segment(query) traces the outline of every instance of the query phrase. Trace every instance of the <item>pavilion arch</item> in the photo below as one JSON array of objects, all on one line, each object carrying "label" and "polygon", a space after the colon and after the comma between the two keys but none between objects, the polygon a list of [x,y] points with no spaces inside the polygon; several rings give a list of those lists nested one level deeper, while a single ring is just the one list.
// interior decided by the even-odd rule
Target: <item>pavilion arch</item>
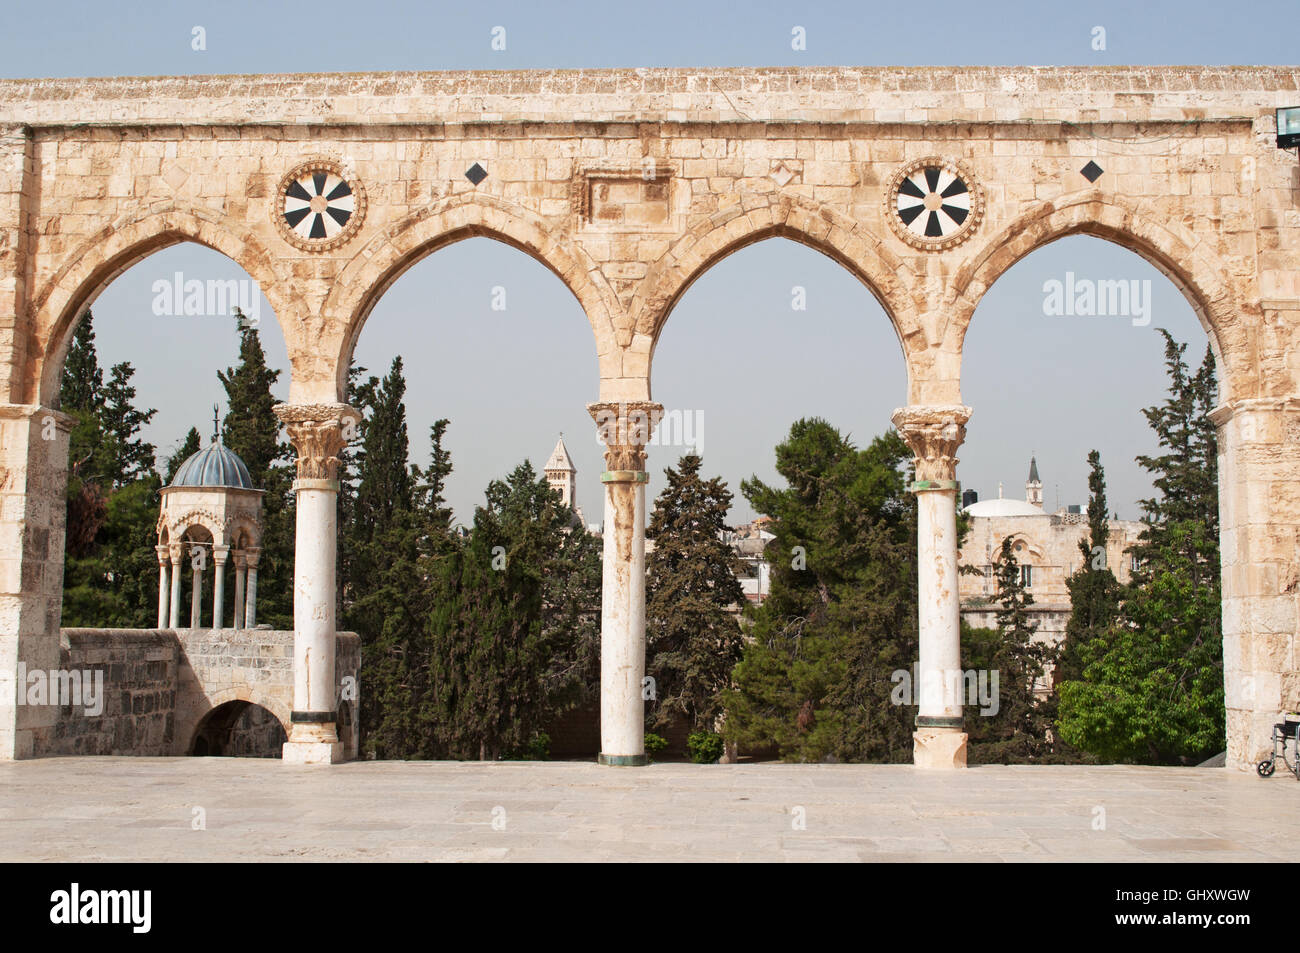
[{"label": "pavilion arch", "polygon": [[207,707],[191,715],[184,725],[179,725],[174,737],[178,739],[184,739],[184,747],[180,753],[186,755],[191,753],[199,733],[209,715],[223,705],[233,701],[240,701],[263,708],[273,715],[287,735],[291,727],[289,706],[282,701],[256,691],[245,685],[216,690],[206,696]]},{"label": "pavilion arch", "polygon": [[210,209],[169,202],[150,207],[137,215],[110,223],[73,251],[33,298],[31,308],[33,322],[27,350],[28,373],[24,379],[25,400],[55,407],[62,368],[78,319],[104,289],[123,272],[159,250],[189,241],[220,252],[244,270],[268,299],[291,356],[296,349],[292,331],[302,307],[288,291],[289,285],[277,270],[271,256],[251,234],[240,234],[230,229],[227,217]]},{"label": "pavilion arch", "polygon": [[683,236],[652,266],[634,296],[629,315],[635,334],[633,347],[642,346],[647,375],[655,347],[673,309],[692,284],[717,263],[744,248],[770,238],[785,238],[815,249],[846,268],[863,283],[884,309],[898,338],[907,369],[909,394],[914,390],[913,357],[926,349],[925,335],[920,320],[919,278],[907,263],[895,256],[876,238],[846,216],[829,207],[805,199],[786,196],[741,193],[738,203],[721,210]]},{"label": "pavilion arch", "polygon": [[[515,248],[544,265],[561,280],[581,305],[593,332],[602,378],[618,366],[620,357],[615,327],[622,308],[597,263],[577,244],[567,237],[564,226],[499,197],[477,192],[443,199],[415,212],[376,237],[345,266],[325,301],[321,314],[336,317],[342,328],[341,339],[329,348],[336,356],[334,371],[335,399],[343,399],[350,356],[369,316],[379,299],[406,271],[441,248],[472,237],[487,237]],[[304,399],[325,399],[329,396],[316,390]],[[323,388],[323,381],[312,381],[316,388]],[[291,400],[303,400],[304,396],[291,396]]]},{"label": "pavilion arch", "polygon": [[1224,276],[1230,274],[1227,264],[1186,231],[1169,222],[1162,223],[1159,210],[1091,189],[1057,200],[1035,205],[989,239],[958,268],[947,295],[941,350],[960,356],[964,339],[981,297],[1003,273],[1035,250],[1069,235],[1089,235],[1113,242],[1139,255],[1167,276],[1190,303],[1206,333],[1220,370],[1220,404],[1231,398],[1256,397],[1257,382],[1250,356],[1246,312]]}]

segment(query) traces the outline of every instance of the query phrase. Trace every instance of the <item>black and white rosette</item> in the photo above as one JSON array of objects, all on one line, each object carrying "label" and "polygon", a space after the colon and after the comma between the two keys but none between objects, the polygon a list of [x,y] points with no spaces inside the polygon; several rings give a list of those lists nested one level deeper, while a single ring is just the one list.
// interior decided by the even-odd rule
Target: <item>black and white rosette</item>
[{"label": "black and white rosette", "polygon": [[328,160],[316,160],[297,167],[280,181],[275,219],[280,232],[289,243],[303,250],[324,251],[337,247],[350,240],[360,226],[365,210],[365,195],[356,179],[348,177],[336,163]]},{"label": "black and white rosette", "polygon": [[927,157],[910,163],[897,171],[891,179],[886,192],[886,215],[898,236],[913,247],[929,251],[941,251],[959,244],[972,234],[983,212],[983,193],[967,171],[954,161],[935,157]]}]

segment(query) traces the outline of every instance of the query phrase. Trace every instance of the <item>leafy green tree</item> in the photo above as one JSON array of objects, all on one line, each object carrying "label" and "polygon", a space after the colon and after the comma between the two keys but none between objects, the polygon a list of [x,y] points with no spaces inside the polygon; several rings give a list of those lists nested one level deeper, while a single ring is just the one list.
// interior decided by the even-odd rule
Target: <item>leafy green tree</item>
[{"label": "leafy green tree", "polygon": [[1145,526],[1138,545],[1130,550],[1140,563],[1123,595],[1119,617],[1106,633],[1081,645],[1082,678],[1060,684],[1059,734],[1068,742],[1105,760],[1163,764],[1196,763],[1224,747],[1224,703],[1217,502],[1217,447],[1214,426],[1207,416],[1218,400],[1212,353],[1208,351],[1197,373],[1190,374],[1182,356],[1185,348],[1163,330],[1170,395],[1163,404],[1143,410],[1164,453],[1137,459],[1151,473],[1158,495],[1142,502]]},{"label": "leafy green tree", "polygon": [[738,578],[739,560],[722,538],[733,495],[720,478],[701,478],[702,457],[690,452],[680,459],[678,469],[666,468],[667,485],[656,501],[647,535],[656,542],[649,561],[647,616],[647,673],[655,679],[657,702],[652,714],[651,727],[662,727],[675,717],[683,718],[692,731],[713,731],[721,711],[721,692],[730,686],[731,671],[740,657],[744,639],[733,609],[746,605]]},{"label": "leafy green tree", "polygon": [[1028,763],[1066,759],[1056,753],[1051,732],[1056,708],[1054,696],[1047,690],[1046,680],[1056,660],[1056,651],[1049,643],[1033,638],[1037,627],[1028,611],[1035,601],[1024,585],[1011,536],[1004,539],[993,565],[998,588],[995,637],[991,644],[979,630],[971,630],[966,670],[986,673],[986,684],[992,691],[992,672],[997,672],[996,712],[986,714],[967,706],[965,722],[969,738],[969,760],[973,763]]},{"label": "leafy green tree", "polygon": [[151,420],[155,412],[135,409],[136,391],[130,380],[135,372],[128,362],[114,366],[106,385],[98,363],[91,313],[87,310],[77,328],[62,372],[60,406],[75,419],[70,439],[62,625],[147,627],[156,624],[157,566],[154,531],[160,482],[154,468],[153,447],[138,437],[139,429]]},{"label": "leafy green tree", "polygon": [[222,442],[245,462],[254,486],[265,491],[262,504],[262,552],[259,560],[258,621],[279,629],[293,629],[293,577],[295,534],[292,448],[281,440],[281,426],[273,411],[276,401],[271,392],[281,373],[268,367],[258,331],[236,308],[235,315],[240,341],[238,365],[217,374],[227,396],[227,411],[222,424]]},{"label": "leafy green tree", "polygon": [[723,735],[746,749],[776,749],[783,758],[796,761],[845,760],[905,761],[911,758],[914,708],[892,704],[892,672],[910,669],[917,652],[915,502],[906,491],[907,467],[912,455],[893,431],[860,450],[823,419],[798,420],[776,452],[778,470],[788,488],[772,488],[753,477],[741,486],[754,509],[773,518],[769,528],[775,537],[766,547],[771,567],[771,595],[752,615],[751,639],[734,671],[735,688],[725,694],[727,714]]},{"label": "leafy green tree", "polygon": [[184,440],[175,452],[168,458],[164,484],[170,485],[181,465],[192,456],[201,450],[201,439],[197,428],[191,427]]},{"label": "leafy green tree", "polygon": [[1076,680],[1082,676],[1081,646],[1104,636],[1114,624],[1118,614],[1122,589],[1106,561],[1109,532],[1105,477],[1098,450],[1091,450],[1088,456],[1090,494],[1088,508],[1089,534],[1087,540],[1080,540],[1081,567],[1065,581],[1071,598],[1071,615],[1068,621],[1055,678],[1056,683]]}]

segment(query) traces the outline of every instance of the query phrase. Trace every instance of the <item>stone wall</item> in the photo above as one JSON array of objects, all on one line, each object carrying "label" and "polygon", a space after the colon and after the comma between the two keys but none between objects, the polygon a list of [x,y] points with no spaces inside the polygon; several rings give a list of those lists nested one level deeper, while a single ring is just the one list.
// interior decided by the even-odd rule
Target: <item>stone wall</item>
[{"label": "stone wall", "polygon": [[65,671],[101,673],[105,694],[103,712],[94,717],[81,705],[59,707],[53,743],[42,755],[169,755],[173,753],[180,650],[175,634],[167,631],[127,629],[63,629],[65,645],[60,654],[60,668]]},{"label": "stone wall", "polygon": [[[53,726],[48,739],[33,755],[138,755],[171,756],[193,754],[193,743],[204,720],[221,706],[234,702],[221,726],[223,754],[230,756],[280,756],[275,737],[282,743],[289,726],[293,690],[292,631],[232,630],[63,629],[58,671],[101,673],[104,687],[104,711],[91,716],[82,705],[43,706]],[[355,633],[338,633],[336,655],[337,680],[359,680],[360,640]],[[360,729],[354,713],[344,742],[347,755],[355,757]],[[357,712],[356,700],[350,702],[351,713]]]}]

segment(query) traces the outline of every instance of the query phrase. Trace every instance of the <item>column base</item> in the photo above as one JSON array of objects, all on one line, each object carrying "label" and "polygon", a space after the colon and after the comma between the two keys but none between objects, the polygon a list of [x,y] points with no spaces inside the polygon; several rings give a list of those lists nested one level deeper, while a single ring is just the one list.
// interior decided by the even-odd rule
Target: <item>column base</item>
[{"label": "column base", "polygon": [[289,738],[282,746],[282,759],[284,763],[305,765],[320,764],[335,764],[344,762],[344,746],[338,739],[334,724],[330,723],[297,723],[293,724]]},{"label": "column base", "polygon": [[601,752],[598,756],[598,763],[602,765],[613,766],[645,766],[649,763],[647,756],[643,754],[637,755],[608,755]]},{"label": "column base", "polygon": [[967,767],[967,734],[959,729],[936,727],[921,727],[914,732],[914,766],[926,769],[958,769]]}]

